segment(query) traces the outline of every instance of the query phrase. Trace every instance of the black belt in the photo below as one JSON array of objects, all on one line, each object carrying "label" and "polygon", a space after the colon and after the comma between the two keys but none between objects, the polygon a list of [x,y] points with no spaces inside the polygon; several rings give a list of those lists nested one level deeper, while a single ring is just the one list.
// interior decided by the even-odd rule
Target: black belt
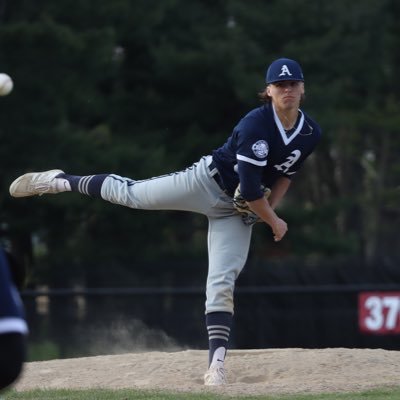
[{"label": "black belt", "polygon": [[218,185],[222,191],[228,195],[229,196],[233,198],[233,194],[230,193],[226,188],[221,177],[214,161],[212,161],[208,167],[211,173],[214,170],[216,170],[216,172],[212,177]]}]

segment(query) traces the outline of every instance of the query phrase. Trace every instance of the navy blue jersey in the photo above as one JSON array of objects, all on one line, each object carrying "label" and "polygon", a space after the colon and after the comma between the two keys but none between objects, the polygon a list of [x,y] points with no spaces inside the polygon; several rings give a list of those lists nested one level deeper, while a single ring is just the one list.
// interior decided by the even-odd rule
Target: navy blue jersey
[{"label": "navy blue jersey", "polygon": [[213,152],[213,159],[220,174],[223,182],[228,192],[233,194],[240,181],[242,195],[249,202],[263,197],[263,193],[260,189],[261,184],[271,188],[277,179],[282,176],[290,178],[297,172],[305,160],[312,152],[320,139],[321,133],[320,127],[300,109],[296,125],[290,130],[286,132],[276,114],[272,104],[266,104],[249,112],[235,127],[232,134],[224,145]]},{"label": "navy blue jersey", "polygon": [[0,334],[17,332],[23,334],[27,333],[27,325],[24,316],[23,306],[17,290],[11,280],[10,273],[6,257],[3,250],[0,247]]}]

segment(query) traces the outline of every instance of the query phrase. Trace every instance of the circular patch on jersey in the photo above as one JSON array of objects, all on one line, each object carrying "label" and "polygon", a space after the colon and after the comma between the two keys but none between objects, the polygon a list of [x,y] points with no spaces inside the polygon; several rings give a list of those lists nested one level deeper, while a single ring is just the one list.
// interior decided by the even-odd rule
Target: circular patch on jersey
[{"label": "circular patch on jersey", "polygon": [[264,140],[260,140],[258,141],[252,145],[252,150],[255,155],[259,158],[263,158],[267,156],[269,149],[268,143]]}]

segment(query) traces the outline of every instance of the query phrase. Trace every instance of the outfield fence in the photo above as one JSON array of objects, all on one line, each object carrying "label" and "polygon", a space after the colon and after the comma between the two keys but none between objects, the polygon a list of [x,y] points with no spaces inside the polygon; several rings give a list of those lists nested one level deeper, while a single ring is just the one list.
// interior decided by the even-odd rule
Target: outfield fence
[{"label": "outfield fence", "polygon": [[[207,349],[207,339],[204,323],[204,311],[205,291],[203,287],[143,287],[139,288],[41,288],[23,291],[22,295],[30,328],[30,359],[62,358],[136,351],[161,350],[174,351],[188,348]],[[400,349],[400,285],[388,284],[374,285],[258,286],[237,287],[235,294],[235,315],[231,341],[231,348],[278,348],[295,347],[310,348],[343,347]]]}]

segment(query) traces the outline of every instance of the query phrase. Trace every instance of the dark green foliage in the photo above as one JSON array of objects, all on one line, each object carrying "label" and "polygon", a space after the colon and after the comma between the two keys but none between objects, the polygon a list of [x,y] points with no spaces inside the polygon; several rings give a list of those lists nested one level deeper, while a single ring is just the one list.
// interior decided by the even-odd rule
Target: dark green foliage
[{"label": "dark green foliage", "polygon": [[223,143],[238,120],[249,110],[258,105],[257,93],[264,88],[264,69],[275,57],[288,56],[299,60],[305,70],[307,99],[304,107],[322,126],[324,134],[322,143],[297,178],[279,213],[289,221],[289,233],[279,251],[275,252],[269,227],[257,227],[251,255],[277,254],[281,257],[329,257],[335,254],[357,256],[367,264],[398,262],[399,184],[400,165],[398,160],[400,107],[398,76],[400,31],[398,22],[399,7],[396,1],[334,2],[310,1],[219,1],[147,0],[87,1],[14,1],[6,3],[0,16],[0,70],[13,76],[16,89],[8,96],[0,99],[1,222],[16,254],[31,267],[30,282],[64,286],[77,282],[92,285],[126,284],[137,285],[143,272],[134,268],[137,263],[203,259],[206,265],[206,219],[201,216],[175,212],[150,213],[131,210],[73,194],[35,199],[10,199],[7,186],[22,172],[59,167],[73,174],[114,173],[140,179],[184,168]]}]

